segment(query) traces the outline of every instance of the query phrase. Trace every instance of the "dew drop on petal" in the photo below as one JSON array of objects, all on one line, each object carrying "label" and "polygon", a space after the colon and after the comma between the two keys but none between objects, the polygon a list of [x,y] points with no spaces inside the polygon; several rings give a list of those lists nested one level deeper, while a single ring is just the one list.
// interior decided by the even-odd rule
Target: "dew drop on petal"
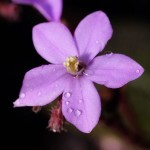
[{"label": "dew drop on petal", "polygon": [[86,70],[82,73],[86,76],[89,76],[94,74],[94,71],[90,70]]},{"label": "dew drop on petal", "polygon": [[138,69],[137,68],[136,73],[140,73],[140,70]]},{"label": "dew drop on petal", "polygon": [[80,98],[79,103],[82,103],[84,101],[81,99]]},{"label": "dew drop on petal", "polygon": [[100,41],[96,40],[96,44],[100,43],[98,42]]},{"label": "dew drop on petal", "polygon": [[65,103],[66,105],[70,105],[68,104],[71,102],[67,101]]},{"label": "dew drop on petal", "polygon": [[89,75],[85,72],[82,73],[86,76],[87,76]]},{"label": "dew drop on petal", "polygon": [[38,92],[38,96],[42,95],[41,94],[41,92]]},{"label": "dew drop on petal", "polygon": [[106,53],[106,56],[112,56],[114,54],[110,51]]},{"label": "dew drop on petal", "polygon": [[82,113],[81,110],[76,110],[75,112],[75,116],[79,117],[81,114]]},{"label": "dew drop on petal", "polygon": [[24,98],[25,97],[25,93],[20,93],[19,98]]},{"label": "dew drop on petal", "polygon": [[71,92],[65,92],[64,95],[65,98],[70,98],[71,96]]},{"label": "dew drop on petal", "polygon": [[68,108],[67,112],[70,113],[74,112],[73,111],[73,109],[72,108]]}]

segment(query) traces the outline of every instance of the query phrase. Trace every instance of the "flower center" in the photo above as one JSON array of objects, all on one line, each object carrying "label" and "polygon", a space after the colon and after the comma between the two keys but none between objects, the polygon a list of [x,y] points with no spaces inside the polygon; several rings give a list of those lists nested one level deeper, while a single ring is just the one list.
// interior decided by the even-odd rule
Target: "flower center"
[{"label": "flower center", "polygon": [[79,75],[83,72],[85,65],[83,65],[83,64],[79,62],[78,57],[74,56],[69,56],[68,58],[67,56],[65,63],[64,61],[64,65],[68,72],[74,75]]}]

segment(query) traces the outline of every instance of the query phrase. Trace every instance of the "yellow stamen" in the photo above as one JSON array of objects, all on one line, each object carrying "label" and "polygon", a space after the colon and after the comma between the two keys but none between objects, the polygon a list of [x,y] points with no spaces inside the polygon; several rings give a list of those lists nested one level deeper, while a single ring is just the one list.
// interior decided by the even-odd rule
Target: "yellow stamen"
[{"label": "yellow stamen", "polygon": [[74,74],[78,72],[78,68],[79,62],[77,57],[75,56],[69,56],[71,57],[67,57],[65,63],[64,61],[64,65],[69,73]]}]

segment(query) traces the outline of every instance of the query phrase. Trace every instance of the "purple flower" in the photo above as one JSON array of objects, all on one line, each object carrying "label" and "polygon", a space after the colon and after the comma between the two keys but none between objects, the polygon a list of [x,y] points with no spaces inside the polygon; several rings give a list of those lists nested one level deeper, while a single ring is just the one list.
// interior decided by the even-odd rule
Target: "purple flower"
[{"label": "purple flower", "polygon": [[93,82],[104,85],[111,88],[118,88],[131,81],[141,76],[144,70],[139,64],[127,56],[120,54],[113,54],[113,53],[95,57],[100,51],[102,51],[107,42],[112,36],[112,28],[108,18],[107,18],[106,14],[100,11],[98,11],[89,15],[82,20],[77,27],[75,31],[74,37],[72,37],[71,33],[63,24],[56,22],[47,23],[43,23],[38,25],[33,28],[33,42],[38,53],[45,59],[53,64],[45,65],[41,66],[33,69],[27,72],[24,78],[23,85],[20,94],[19,98],[14,103],[14,107],[29,106],[42,106],[47,104],[51,102],[63,93],[62,98],[62,111],[65,118],[82,132],[89,133],[96,125],[98,123],[101,111],[101,106],[99,94],[94,86]]},{"label": "purple flower", "polygon": [[41,12],[46,19],[50,21],[59,21],[61,17],[62,11],[62,0],[11,0],[14,2],[20,4],[32,5],[34,7],[40,11],[38,12]]}]

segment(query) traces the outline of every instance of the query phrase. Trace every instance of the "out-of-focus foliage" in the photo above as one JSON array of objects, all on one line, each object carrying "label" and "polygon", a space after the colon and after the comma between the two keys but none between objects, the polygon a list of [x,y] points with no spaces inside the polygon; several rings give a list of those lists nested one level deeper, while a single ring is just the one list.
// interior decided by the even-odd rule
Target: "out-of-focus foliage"
[{"label": "out-of-focus foliage", "polygon": [[129,56],[130,56],[139,62],[144,67],[145,71],[142,77],[128,84],[126,88],[127,89],[127,93],[126,97],[129,105],[134,117],[136,117],[132,119],[137,122],[138,130],[136,130],[143,138],[149,141],[150,141],[150,89],[150,66],[149,68],[150,60],[149,58],[150,54],[150,50],[149,52],[150,47],[149,42],[150,36],[149,23],[145,22],[141,22],[134,20],[131,21],[125,20],[116,25],[115,28],[116,34],[115,32],[114,40],[112,43],[112,48],[117,52],[123,51],[123,53],[128,55]]}]

